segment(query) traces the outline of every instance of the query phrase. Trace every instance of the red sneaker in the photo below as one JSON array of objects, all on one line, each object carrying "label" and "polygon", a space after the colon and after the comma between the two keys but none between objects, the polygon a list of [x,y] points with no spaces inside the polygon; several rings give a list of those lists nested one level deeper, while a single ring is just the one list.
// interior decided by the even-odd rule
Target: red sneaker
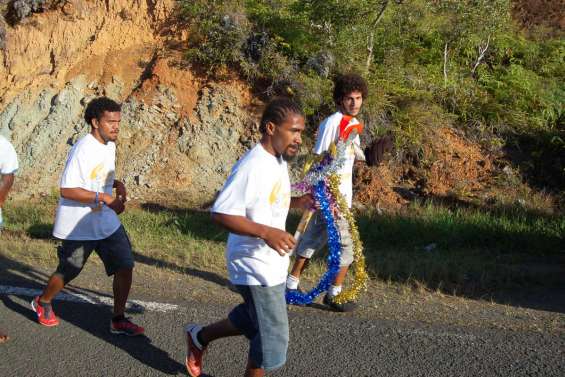
[{"label": "red sneaker", "polygon": [[202,371],[202,360],[206,347],[203,347],[198,340],[197,335],[202,328],[201,326],[194,324],[187,324],[185,330],[186,330],[187,348],[187,355],[185,360],[185,364],[188,374],[192,377],[197,377],[201,375]]},{"label": "red sneaker", "polygon": [[116,322],[111,321],[110,332],[113,334],[123,334],[129,336],[136,336],[144,334],[144,328],[135,324],[131,322],[129,318],[125,318]]},{"label": "red sneaker", "polygon": [[47,306],[41,306],[39,302],[39,295],[32,300],[31,305],[32,309],[37,313],[38,321],[40,324],[48,327],[57,326],[59,322],[50,304]]}]

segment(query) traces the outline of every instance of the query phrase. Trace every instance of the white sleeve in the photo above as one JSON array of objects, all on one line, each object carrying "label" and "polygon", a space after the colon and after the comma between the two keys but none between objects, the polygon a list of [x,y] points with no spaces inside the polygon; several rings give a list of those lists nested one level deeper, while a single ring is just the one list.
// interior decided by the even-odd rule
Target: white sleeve
[{"label": "white sleeve", "polygon": [[6,175],[9,174],[14,174],[18,169],[18,164],[17,155],[14,148],[10,143],[6,143],[7,150],[5,151],[4,158],[0,163],[0,174]]},{"label": "white sleeve", "polygon": [[360,161],[366,161],[366,157],[365,154],[360,145],[360,139],[358,135],[353,141],[353,146],[354,156],[355,160]]},{"label": "white sleeve", "polygon": [[216,200],[211,211],[217,213],[239,216],[246,216],[247,208],[251,208],[257,200],[257,181],[252,170],[244,166],[236,166],[228,178]]},{"label": "white sleeve", "polygon": [[321,154],[328,150],[332,142],[335,142],[337,139],[337,134],[339,126],[335,121],[331,121],[336,117],[328,118],[319,126],[318,132],[314,149],[314,153]]},{"label": "white sleeve", "polygon": [[85,156],[81,156],[81,153],[74,150],[71,150],[62,175],[60,182],[60,188],[82,188],[88,190],[92,189],[87,184],[88,180],[86,168],[84,160]]}]

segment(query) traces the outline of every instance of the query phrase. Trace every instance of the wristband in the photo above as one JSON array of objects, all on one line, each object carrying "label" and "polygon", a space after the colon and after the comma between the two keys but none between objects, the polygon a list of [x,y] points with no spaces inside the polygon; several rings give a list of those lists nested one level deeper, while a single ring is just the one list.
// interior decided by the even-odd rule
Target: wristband
[{"label": "wristband", "polygon": [[99,204],[99,192],[96,192],[95,195],[94,203],[97,207]]}]

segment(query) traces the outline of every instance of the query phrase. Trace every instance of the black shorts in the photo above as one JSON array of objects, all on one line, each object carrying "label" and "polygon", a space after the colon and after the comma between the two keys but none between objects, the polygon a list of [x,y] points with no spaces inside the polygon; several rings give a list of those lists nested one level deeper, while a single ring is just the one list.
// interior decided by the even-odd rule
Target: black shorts
[{"label": "black shorts", "polygon": [[120,269],[132,269],[134,265],[131,243],[123,226],[120,226],[114,233],[105,239],[97,240],[63,240],[61,245],[58,248],[58,254],[59,264],[55,273],[61,274],[66,284],[73,279],[80,273],[92,251],[96,252],[103,262],[107,275],[110,276]]}]

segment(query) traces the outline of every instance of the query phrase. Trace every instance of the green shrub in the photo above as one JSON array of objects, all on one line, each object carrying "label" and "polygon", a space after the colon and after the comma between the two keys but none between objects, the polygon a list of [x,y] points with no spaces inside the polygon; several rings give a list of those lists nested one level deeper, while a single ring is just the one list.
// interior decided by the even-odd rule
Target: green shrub
[{"label": "green shrub", "polygon": [[[366,101],[362,118],[373,137],[388,132],[396,133],[398,147],[414,152],[422,141],[421,127],[410,112],[417,108],[428,108],[455,127],[459,127],[489,150],[523,145],[523,139],[535,147],[522,165],[522,170],[534,174],[542,162],[534,153],[545,145],[543,158],[551,161],[553,174],[563,174],[559,153],[563,156],[563,104],[565,100],[565,38],[548,38],[545,32],[537,39],[531,29],[526,36],[511,19],[510,0],[389,1],[383,0],[295,0],[197,1],[179,0],[180,15],[189,23],[191,37],[187,58],[216,73],[235,68],[253,85],[259,85],[266,95],[290,95],[301,101],[311,122],[315,124],[334,109],[331,93],[331,79],[337,72],[360,71],[368,80],[371,95]],[[485,52],[480,59],[480,47]]]}]

